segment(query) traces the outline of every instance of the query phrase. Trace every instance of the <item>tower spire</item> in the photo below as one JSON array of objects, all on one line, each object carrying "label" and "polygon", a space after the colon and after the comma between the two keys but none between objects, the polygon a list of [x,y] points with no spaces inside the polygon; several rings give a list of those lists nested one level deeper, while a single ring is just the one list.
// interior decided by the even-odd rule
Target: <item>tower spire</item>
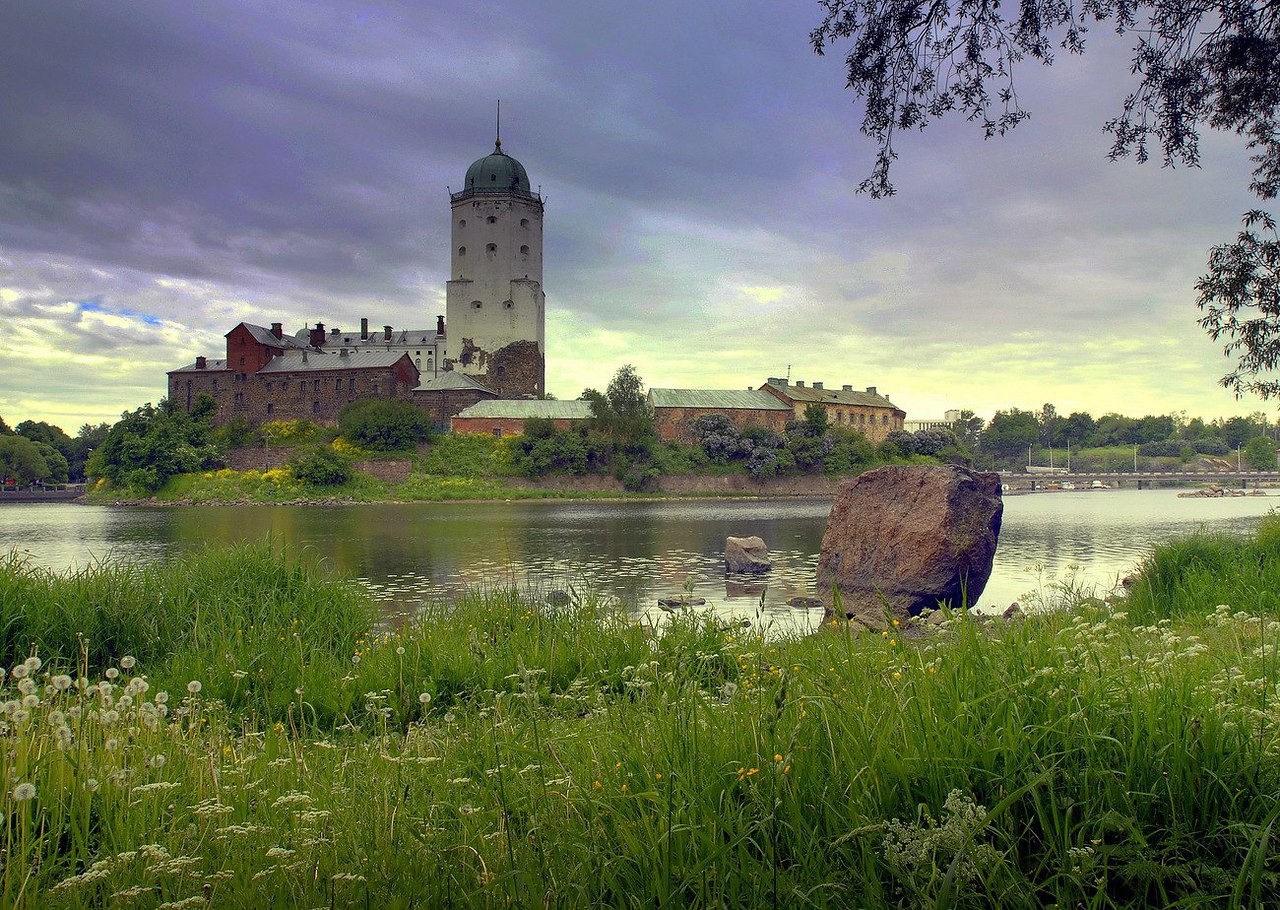
[{"label": "tower spire", "polygon": [[500,124],[500,98],[497,102],[497,112],[495,136],[495,152],[501,153]]}]

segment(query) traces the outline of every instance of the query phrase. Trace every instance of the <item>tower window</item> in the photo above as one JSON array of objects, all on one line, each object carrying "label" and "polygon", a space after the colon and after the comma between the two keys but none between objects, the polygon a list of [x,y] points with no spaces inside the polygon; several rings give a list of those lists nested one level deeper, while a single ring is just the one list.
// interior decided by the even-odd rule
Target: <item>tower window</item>
[{"label": "tower window", "polygon": [[496,253],[497,249],[497,245],[492,243],[486,245],[486,252],[491,254]]},{"label": "tower window", "polygon": [[461,257],[466,255],[466,247],[461,245],[458,249],[458,255]]},{"label": "tower window", "polygon": [[529,220],[525,218],[521,218],[519,223],[521,228],[527,228],[529,225]]},{"label": "tower window", "polygon": [[464,219],[460,219],[459,223],[459,227],[461,228],[465,228],[466,226],[466,220]]},{"label": "tower window", "polygon": [[529,245],[521,245],[520,249],[520,253],[524,255],[529,255]]},{"label": "tower window", "polygon": [[497,220],[496,216],[489,215],[486,219],[487,224],[494,224]]},{"label": "tower window", "polygon": [[509,310],[514,308],[514,302],[511,300],[506,300],[503,304],[504,309],[508,309]]},{"label": "tower window", "polygon": [[478,300],[474,300],[471,305],[473,309],[478,310],[482,308],[482,302]]}]

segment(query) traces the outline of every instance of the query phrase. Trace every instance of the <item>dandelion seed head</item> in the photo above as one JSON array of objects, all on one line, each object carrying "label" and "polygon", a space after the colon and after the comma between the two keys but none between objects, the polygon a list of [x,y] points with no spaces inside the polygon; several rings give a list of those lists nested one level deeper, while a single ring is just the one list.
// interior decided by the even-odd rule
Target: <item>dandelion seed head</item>
[{"label": "dandelion seed head", "polygon": [[432,698],[431,693],[423,691],[418,697],[419,702],[423,705],[427,705],[431,702]]},{"label": "dandelion seed head", "polygon": [[120,671],[114,667],[110,667],[105,672],[106,679],[115,680],[120,676]]},{"label": "dandelion seed head", "polygon": [[63,674],[59,674],[51,678],[51,683],[54,689],[61,692],[69,689],[72,685],[72,680],[70,676]]},{"label": "dandelion seed head", "polygon": [[120,659],[119,663],[122,668],[126,670],[132,669],[136,663],[136,659],[131,656],[125,656]]},{"label": "dandelion seed head", "polygon": [[198,680],[191,680],[187,685],[187,690],[190,694],[195,695],[199,693],[202,689],[202,683]]},{"label": "dandelion seed head", "polygon": [[36,795],[36,789],[35,785],[29,782],[24,782],[16,785],[12,792],[12,798],[17,802],[22,802],[32,800]]}]

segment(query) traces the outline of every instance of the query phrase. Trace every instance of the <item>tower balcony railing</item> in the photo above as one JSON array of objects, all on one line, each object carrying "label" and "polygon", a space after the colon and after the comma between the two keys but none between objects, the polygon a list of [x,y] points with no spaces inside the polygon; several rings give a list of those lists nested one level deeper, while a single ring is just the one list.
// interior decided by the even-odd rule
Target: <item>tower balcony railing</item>
[{"label": "tower balcony railing", "polygon": [[512,196],[534,202],[541,205],[543,201],[539,193],[509,187],[482,187],[470,188],[454,193],[450,193],[451,202],[464,201],[473,197]]}]

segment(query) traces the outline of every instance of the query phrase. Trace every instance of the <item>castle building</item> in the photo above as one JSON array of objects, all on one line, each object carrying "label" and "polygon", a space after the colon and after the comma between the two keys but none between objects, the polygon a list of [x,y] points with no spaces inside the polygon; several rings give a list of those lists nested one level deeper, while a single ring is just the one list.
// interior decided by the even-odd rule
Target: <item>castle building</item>
[{"label": "castle building", "polygon": [[903,429],[906,413],[891,402],[886,394],[880,394],[874,386],[866,387],[865,391],[855,391],[851,385],[844,385],[838,390],[825,388],[823,382],[815,382],[807,386],[804,381],[791,382],[785,378],[771,377],[759,390],[770,394],[793,409],[795,420],[804,420],[806,407],[817,405],[825,408],[830,424],[855,429],[873,443],[882,443],[890,432]]},{"label": "castle building", "polygon": [[498,137],[493,153],[475,161],[467,170],[462,190],[451,194],[452,226],[451,277],[447,284],[447,335],[444,347],[444,368],[471,376],[506,399],[538,397],[545,393],[545,298],[542,281],[543,237],[543,199],[532,188],[524,166],[503,151]]},{"label": "castle building", "polygon": [[498,138],[493,153],[476,160],[467,171],[462,191],[450,194],[452,247],[445,316],[438,316],[432,329],[370,329],[368,318],[361,319],[359,332],[326,327],[322,322],[287,335],[279,322],[265,327],[242,322],[226,334],[226,358],[197,357],[194,362],[168,373],[168,398],[189,408],[201,394],[213,397],[217,424],[240,418],[251,424],[301,417],[332,424],[343,406],[361,397],[408,399],[424,409],[442,429],[453,415],[475,403],[496,398],[533,399],[545,393],[545,298],[542,288],[542,199],[531,188],[525,167],[503,151]]}]

